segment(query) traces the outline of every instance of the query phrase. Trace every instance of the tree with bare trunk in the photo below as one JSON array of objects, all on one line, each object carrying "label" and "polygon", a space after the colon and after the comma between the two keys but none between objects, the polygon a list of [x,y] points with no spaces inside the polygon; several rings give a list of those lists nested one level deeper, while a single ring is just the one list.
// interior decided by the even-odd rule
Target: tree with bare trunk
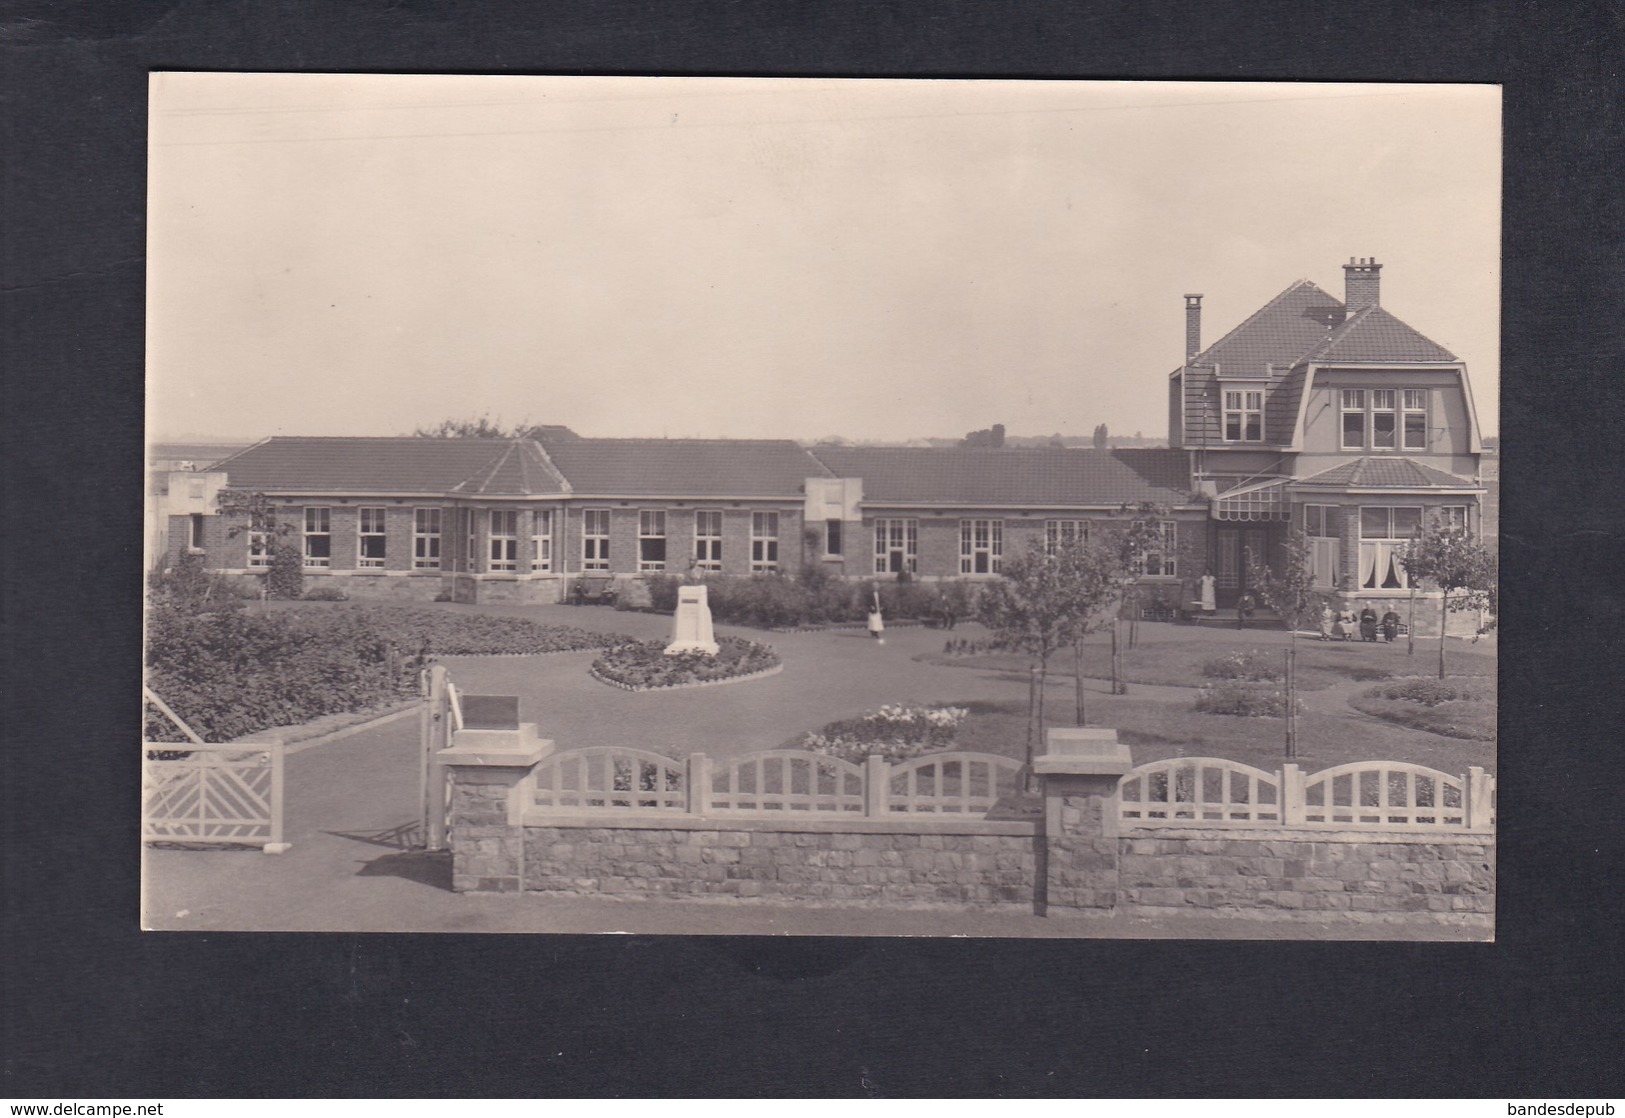
[{"label": "tree with bare trunk", "polygon": [[1423,532],[1410,541],[1400,560],[1410,580],[1426,579],[1440,591],[1440,620],[1438,678],[1446,677],[1446,633],[1449,613],[1475,609],[1494,608],[1497,592],[1497,566],[1495,552],[1476,539],[1465,529],[1435,519]]}]

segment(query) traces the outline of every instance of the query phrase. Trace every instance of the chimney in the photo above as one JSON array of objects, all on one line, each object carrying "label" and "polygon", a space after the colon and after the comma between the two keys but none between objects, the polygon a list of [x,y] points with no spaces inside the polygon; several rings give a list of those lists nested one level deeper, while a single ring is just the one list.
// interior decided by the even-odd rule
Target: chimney
[{"label": "chimney", "polygon": [[1201,350],[1201,306],[1202,294],[1184,294],[1186,313],[1186,361],[1187,365]]},{"label": "chimney", "polygon": [[1345,311],[1350,317],[1367,307],[1380,305],[1380,271],[1382,266],[1372,258],[1350,258],[1349,264],[1345,265]]}]

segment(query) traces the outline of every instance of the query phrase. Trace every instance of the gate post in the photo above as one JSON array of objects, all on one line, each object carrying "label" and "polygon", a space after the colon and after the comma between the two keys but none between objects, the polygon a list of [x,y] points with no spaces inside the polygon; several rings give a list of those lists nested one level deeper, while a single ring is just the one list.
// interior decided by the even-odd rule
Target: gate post
[{"label": "gate post", "polygon": [[524,813],[531,801],[535,766],[554,751],[554,741],[537,738],[535,724],[525,723],[514,730],[459,729],[452,745],[435,759],[448,775],[451,794],[449,843],[453,860],[453,887],[455,891],[519,892],[524,889]]},{"label": "gate post", "polygon": [[1116,729],[1086,728],[1051,728],[1047,734],[1047,752],[1033,762],[1033,771],[1039,779],[1044,806],[1044,880],[1034,883],[1042,890],[1040,911],[1047,915],[1054,910],[1112,910],[1119,903],[1118,843],[1119,825],[1117,797],[1121,778],[1134,767],[1129,747],[1117,741]]}]

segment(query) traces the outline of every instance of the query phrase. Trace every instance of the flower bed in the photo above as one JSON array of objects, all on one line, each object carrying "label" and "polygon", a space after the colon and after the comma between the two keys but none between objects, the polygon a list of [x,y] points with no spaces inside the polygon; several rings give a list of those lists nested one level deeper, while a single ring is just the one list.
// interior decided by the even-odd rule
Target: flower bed
[{"label": "flower bed", "polygon": [[888,705],[858,718],[830,722],[819,731],[806,734],[799,743],[802,749],[859,763],[867,756],[876,755],[892,762],[908,759],[926,752],[953,748],[960,727],[969,712],[965,708],[951,707],[938,708],[904,705]]},{"label": "flower bed", "polygon": [[390,606],[353,606],[346,609],[312,615],[329,617],[350,612],[365,617],[402,648],[439,656],[462,655],[532,655],[559,652],[581,651],[618,646],[634,640],[629,636],[596,632],[568,626],[546,625],[523,618]]},{"label": "flower bed", "polygon": [[1350,698],[1350,705],[1361,712],[1396,724],[1453,738],[1493,742],[1497,737],[1495,693],[1487,681],[1474,680],[1471,686],[1455,681],[1418,678],[1401,680],[1368,689]]},{"label": "flower bed", "polygon": [[718,639],[719,651],[714,657],[696,651],[665,655],[666,641],[627,643],[611,649],[593,662],[589,673],[599,680],[625,689],[638,691],[731,682],[776,672],[782,666],[779,655],[769,646],[733,637],[723,637]]},{"label": "flower bed", "polygon": [[1198,712],[1245,717],[1282,717],[1286,709],[1286,698],[1283,688],[1277,683],[1229,678],[1205,685],[1198,692],[1194,707]]}]

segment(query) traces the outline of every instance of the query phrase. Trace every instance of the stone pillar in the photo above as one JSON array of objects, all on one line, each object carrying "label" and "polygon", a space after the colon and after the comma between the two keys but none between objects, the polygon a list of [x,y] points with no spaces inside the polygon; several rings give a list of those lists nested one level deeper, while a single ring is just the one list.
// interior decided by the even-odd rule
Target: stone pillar
[{"label": "stone pillar", "polygon": [[1083,728],[1052,728],[1047,733],[1045,754],[1034,760],[1033,770],[1039,781],[1044,807],[1044,827],[1042,881],[1044,914],[1113,909],[1118,902],[1118,826],[1116,798],[1119,780],[1134,767],[1128,747],[1118,742],[1115,729]]},{"label": "stone pillar", "polygon": [[535,724],[525,723],[514,729],[465,729],[454,731],[452,746],[436,754],[450,784],[448,843],[453,855],[453,887],[455,891],[518,892],[524,888],[523,852],[524,848],[523,814],[530,801],[535,766],[554,751],[554,742],[537,737]]}]

